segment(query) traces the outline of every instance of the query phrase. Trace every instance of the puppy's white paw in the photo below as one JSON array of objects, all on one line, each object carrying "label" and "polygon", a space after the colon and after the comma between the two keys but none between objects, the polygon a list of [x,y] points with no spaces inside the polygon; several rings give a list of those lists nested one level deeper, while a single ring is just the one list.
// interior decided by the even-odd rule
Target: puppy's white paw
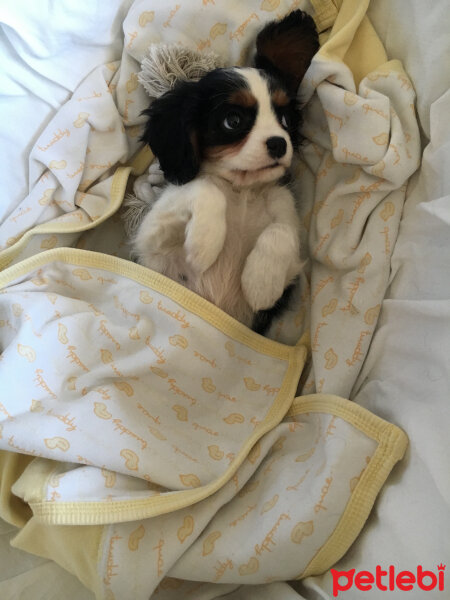
[{"label": "puppy's white paw", "polygon": [[195,222],[195,219],[191,219],[186,229],[186,239],[185,243],[186,259],[189,264],[199,273],[203,273],[212,266],[217,259],[223,247],[226,233],[226,225],[225,221],[219,220],[214,223],[209,223],[209,227],[204,227]]},{"label": "puppy's white paw", "polygon": [[155,160],[150,166],[147,173],[140,176],[135,180],[133,189],[136,197],[148,203],[149,207],[151,207],[161,195],[163,191],[165,182],[164,175],[157,160]]},{"label": "puppy's white paw", "polygon": [[278,264],[272,260],[265,260],[259,259],[255,254],[251,253],[248,257],[241,278],[241,283],[243,292],[246,299],[253,311],[263,310],[271,308],[282,295],[286,285],[286,265]]},{"label": "puppy's white paw", "polygon": [[141,176],[136,179],[133,186],[133,190],[136,197],[142,201],[147,203],[150,208],[156,199],[155,194],[151,185],[147,180],[147,176]]},{"label": "puppy's white paw", "polygon": [[147,178],[148,182],[154,186],[160,186],[164,185],[165,181],[164,174],[161,169],[159,161],[155,159],[149,167],[148,172]]}]

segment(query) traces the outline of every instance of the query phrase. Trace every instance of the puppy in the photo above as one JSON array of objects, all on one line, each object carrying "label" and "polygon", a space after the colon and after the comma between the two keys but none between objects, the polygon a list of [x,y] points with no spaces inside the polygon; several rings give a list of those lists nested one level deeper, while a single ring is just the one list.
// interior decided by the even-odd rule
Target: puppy
[{"label": "puppy", "polygon": [[210,301],[230,315],[262,334],[267,329],[274,312],[284,307],[292,283],[300,273],[299,246],[299,223],[292,194],[282,182],[299,142],[300,116],[296,96],[299,85],[319,45],[313,19],[298,9],[279,22],[271,22],[257,35],[255,68],[222,68],[213,70],[196,82],[178,82],[173,89],[154,101],[145,113],[149,118],[142,138],[152,149],[169,184],[143,220],[133,242],[134,252],[140,263],[173,279]]}]

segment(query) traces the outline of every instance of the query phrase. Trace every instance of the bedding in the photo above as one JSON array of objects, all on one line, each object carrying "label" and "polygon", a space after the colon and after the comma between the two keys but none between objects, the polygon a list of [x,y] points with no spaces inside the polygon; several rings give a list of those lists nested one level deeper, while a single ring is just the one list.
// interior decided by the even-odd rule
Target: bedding
[{"label": "bedding", "polygon": [[[402,426],[408,434],[410,442],[405,458],[381,493],[366,526],[350,551],[334,568],[375,571],[376,565],[393,566],[414,572],[419,564],[437,573],[437,565],[448,563],[450,551],[447,533],[450,521],[450,468],[447,447],[449,412],[449,362],[450,334],[447,326],[450,294],[448,273],[449,263],[449,202],[450,184],[448,170],[450,139],[448,116],[450,107],[449,36],[449,14],[442,2],[431,6],[418,2],[408,3],[379,0],[370,4],[368,15],[390,55],[401,59],[413,82],[417,95],[417,107],[423,147],[421,166],[409,182],[399,233],[391,262],[390,284],[383,302],[380,318],[368,356],[351,395],[355,402]],[[313,600],[332,597],[332,578],[330,572],[302,581],[301,596]],[[444,591],[398,590],[365,592],[369,598],[440,598],[448,595],[448,574]],[[360,598],[362,593],[353,587],[345,593],[344,598]]]},{"label": "bedding", "polygon": [[[129,598],[130,572],[136,599],[156,590],[161,597],[177,597],[181,591],[210,599],[235,590],[230,596],[332,597],[330,568],[355,539],[388,472],[405,451],[406,439],[402,431],[358,407],[363,406],[421,440],[430,471],[425,471],[412,447],[407,463],[390,480],[371,519],[338,568],[371,568],[381,561],[376,541],[394,528],[397,534],[385,555],[411,569],[429,559],[444,562],[448,546],[438,530],[424,552],[414,554],[416,534],[399,502],[406,486],[417,497],[416,522],[423,527],[448,521],[448,480],[442,456],[446,431],[416,403],[418,415],[412,416],[398,371],[404,369],[415,383],[417,362],[423,365],[442,415],[447,366],[438,356],[433,363],[421,355],[418,341],[438,333],[445,349],[446,281],[440,274],[446,229],[445,200],[421,206],[425,188],[430,200],[447,194],[445,177],[429,182],[429,171],[443,159],[449,133],[436,124],[448,103],[445,95],[434,103],[428,135],[435,145],[424,154],[422,170],[405,186],[419,162],[419,137],[414,112],[414,89],[399,61],[389,61],[365,14],[367,3],[344,2],[339,12],[333,3],[312,2],[322,39],[322,50],[313,63],[301,91],[306,107],[304,153],[296,171],[302,214],[305,256],[311,259],[298,292],[298,305],[271,329],[272,341],[255,340],[214,310],[130,266],[127,260],[101,258],[89,250],[128,258],[123,229],[116,215],[130,174],[143,173],[152,157],[147,151],[128,163],[139,147],[140,111],[148,101],[135,76],[149,42],[174,41],[215,50],[228,62],[244,62],[259,24],[290,9],[288,3],[254,3],[254,13],[236,4],[231,18],[220,5],[195,7],[188,2],[168,14],[157,2],[118,5],[101,18],[93,12],[92,23],[113,21],[114,42],[98,54],[98,63],[37,139],[31,154],[28,197],[13,176],[2,226],[2,360],[3,374],[2,448],[8,450],[2,472],[15,480],[13,498],[2,485],[3,515],[21,528],[13,545],[58,561],[101,597]],[[180,439],[194,409],[205,415],[213,400],[228,403],[236,395],[243,410],[230,412],[246,426],[236,434],[213,430],[214,417],[204,426],[217,434],[214,444],[178,447],[176,465],[160,443]],[[333,486],[334,519],[316,520],[309,492],[296,491],[294,503],[288,491],[314,470],[309,489],[325,489],[331,477],[348,485]],[[54,564],[27,557],[35,567],[14,578],[5,570],[2,597],[17,597],[43,568],[54,569]],[[438,492],[432,496],[437,520],[420,517],[431,496],[415,488],[425,476]],[[126,354],[141,357],[144,350],[142,382],[136,380]],[[161,410],[177,396],[178,402],[164,418],[162,432],[149,407]],[[424,305],[417,285],[410,290],[414,271],[432,292]],[[117,25],[126,14],[123,58],[117,56]],[[292,556],[292,544],[301,544],[300,557],[277,573],[272,568]],[[308,349],[313,359],[303,370],[300,399],[291,404]],[[52,370],[43,374],[41,366],[50,346],[56,349]],[[238,519],[240,552],[230,559],[226,551],[236,545],[233,522]],[[101,449],[88,426],[69,431],[82,421],[103,432]],[[148,431],[160,471],[145,456]],[[267,523],[270,540],[266,551],[258,533],[261,523]],[[417,106],[426,128],[428,91]],[[307,575],[296,591],[281,581]],[[10,28],[20,15],[20,4],[3,31],[12,40]],[[64,523],[69,548],[63,552],[58,532]],[[155,572],[138,567],[151,552]],[[82,331],[96,331],[97,346],[88,344]],[[159,532],[168,532],[164,567]],[[129,441],[113,459],[115,439]],[[144,404],[145,386],[155,390],[151,404]],[[264,473],[264,493],[250,489]],[[373,9],[374,21],[383,30],[383,14]],[[182,462],[195,464],[183,482]],[[33,518],[16,499],[21,496],[33,509]],[[88,593],[71,581],[76,599]],[[420,359],[406,363],[405,346]],[[201,27],[189,25],[202,9]],[[412,398],[419,398],[415,384],[406,388]],[[24,452],[36,460],[14,463]],[[208,370],[218,367],[222,378],[217,381]],[[422,240],[429,226],[434,245]],[[326,540],[323,559],[312,561]],[[364,509],[344,514],[355,502]],[[47,437],[25,435],[30,431],[44,431]],[[400,540],[413,536],[406,552]],[[21,153],[30,137],[15,145]],[[146,435],[141,432],[143,414],[147,418]],[[318,439],[311,452],[307,436]],[[182,324],[195,320],[194,332]],[[261,373],[270,373],[274,381],[266,382]],[[58,68],[58,61],[49,60],[48,68]],[[355,405],[330,394],[352,398]],[[101,547],[98,572],[94,558]],[[78,84],[76,72],[68,86]],[[371,53],[360,51],[370,42]],[[425,326],[418,326],[417,309]],[[87,555],[79,557],[81,543]]]}]

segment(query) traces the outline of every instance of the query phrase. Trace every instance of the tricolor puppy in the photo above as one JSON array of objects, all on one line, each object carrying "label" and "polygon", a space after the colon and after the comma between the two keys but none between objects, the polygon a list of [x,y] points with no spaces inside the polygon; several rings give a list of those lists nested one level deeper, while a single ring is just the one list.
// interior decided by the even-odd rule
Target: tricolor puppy
[{"label": "tricolor puppy", "polygon": [[134,249],[140,263],[177,281],[210,301],[243,323],[263,333],[273,312],[283,306],[284,293],[300,273],[299,246],[299,224],[293,197],[288,189],[281,181],[288,169],[299,140],[300,115],[296,97],[298,87],[319,45],[313,19],[298,9],[280,21],[268,24],[257,37],[255,68],[229,68],[213,70],[197,82],[179,82],[173,89],[154,101],[146,112],[149,118],[143,137],[159,160],[164,176],[170,183],[142,221],[134,241]]}]

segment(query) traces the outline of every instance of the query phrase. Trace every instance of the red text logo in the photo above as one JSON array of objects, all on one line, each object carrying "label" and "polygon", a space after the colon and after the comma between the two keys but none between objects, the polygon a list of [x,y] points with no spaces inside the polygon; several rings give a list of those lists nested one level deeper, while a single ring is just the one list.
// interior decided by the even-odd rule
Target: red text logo
[{"label": "red text logo", "polygon": [[396,572],[395,567],[391,565],[384,571],[380,565],[376,566],[375,573],[368,571],[361,571],[357,572],[353,569],[346,571],[331,570],[333,581],[333,596],[337,597],[339,592],[349,590],[353,586],[360,591],[370,591],[375,587],[381,591],[394,590],[408,591],[414,589],[419,589],[425,591],[437,590],[444,591],[444,574],[446,565],[441,564],[437,566],[437,572],[429,570],[424,570],[420,564],[414,572],[405,570]]}]

